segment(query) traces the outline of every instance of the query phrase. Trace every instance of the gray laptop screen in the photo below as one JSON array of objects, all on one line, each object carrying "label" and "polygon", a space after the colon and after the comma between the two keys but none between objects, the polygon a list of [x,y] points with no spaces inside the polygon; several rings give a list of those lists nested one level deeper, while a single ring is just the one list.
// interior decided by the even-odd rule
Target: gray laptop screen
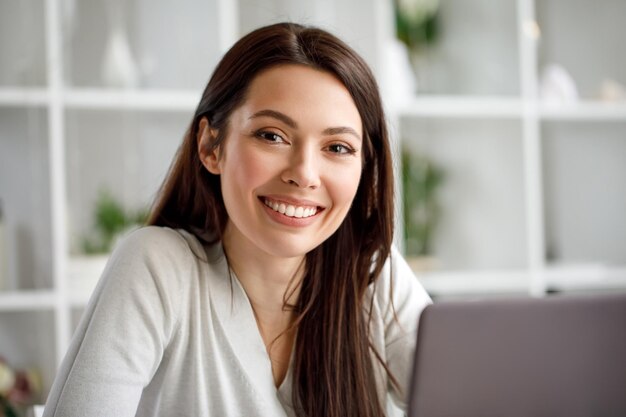
[{"label": "gray laptop screen", "polygon": [[542,299],[530,299],[442,302],[431,305],[423,312],[420,320],[409,404],[409,417],[435,417],[544,416],[557,417],[626,416],[626,294],[586,296],[553,296]]}]

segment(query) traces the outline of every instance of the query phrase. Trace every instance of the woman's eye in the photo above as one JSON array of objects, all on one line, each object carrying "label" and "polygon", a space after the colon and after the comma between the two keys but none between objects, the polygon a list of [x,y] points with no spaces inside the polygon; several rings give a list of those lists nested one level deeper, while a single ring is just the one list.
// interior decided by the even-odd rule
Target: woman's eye
[{"label": "woman's eye", "polygon": [[341,144],[333,144],[328,147],[328,149],[330,152],[342,155],[354,154],[356,151],[353,149],[345,145]]},{"label": "woman's eye", "polygon": [[285,140],[279,135],[275,133],[267,131],[260,131],[255,133],[256,136],[269,142],[276,143],[285,142]]}]

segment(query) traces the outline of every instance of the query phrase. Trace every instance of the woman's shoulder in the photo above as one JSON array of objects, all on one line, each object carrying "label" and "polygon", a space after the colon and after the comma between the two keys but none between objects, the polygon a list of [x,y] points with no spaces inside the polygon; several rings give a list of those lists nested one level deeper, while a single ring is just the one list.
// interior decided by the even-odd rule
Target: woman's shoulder
[{"label": "woman's shoulder", "polygon": [[114,250],[114,255],[119,254],[125,254],[140,255],[145,259],[149,259],[157,262],[183,260],[184,261],[191,257],[195,257],[202,261],[206,261],[206,253],[200,241],[192,234],[185,230],[159,226],[145,226],[132,231],[124,236]]},{"label": "woman's shoulder", "polygon": [[184,288],[190,284],[190,277],[198,273],[201,264],[207,262],[207,256],[203,246],[193,234],[183,230],[157,226],[146,226],[130,232],[121,238],[110,257],[105,273],[109,280],[117,281],[122,287],[131,286],[145,287],[154,285],[166,289],[174,294],[184,292]]},{"label": "woman's shoulder", "polygon": [[377,287],[382,287],[379,289],[385,289],[389,290],[392,286],[398,286],[399,288],[421,286],[413,271],[399,250],[394,246],[392,246],[388,257],[385,262],[384,266],[377,280]]},{"label": "woman's shoulder", "polygon": [[[129,246],[151,250],[166,250],[170,249],[179,250],[183,249],[192,235],[186,231],[179,229],[174,229],[167,227],[150,225],[138,228],[131,231],[124,235],[119,241],[121,245]],[[198,240],[193,236],[196,241]]]},{"label": "woman's shoulder", "polygon": [[192,234],[183,230],[154,226],[148,226],[131,231],[121,238],[112,253],[94,294],[94,302],[105,299],[108,304],[115,305],[122,301],[108,302],[112,300],[123,300],[130,304],[137,302],[137,294],[141,294],[141,302],[146,302],[151,306],[160,306],[175,321],[180,320],[194,293],[207,260],[207,255],[201,242]]},{"label": "woman's shoulder", "polygon": [[392,305],[394,309],[407,309],[419,311],[424,308],[427,304],[431,303],[431,299],[398,249],[393,245],[389,256],[386,261],[383,269],[374,286],[375,298],[377,303],[386,316],[387,316]]}]

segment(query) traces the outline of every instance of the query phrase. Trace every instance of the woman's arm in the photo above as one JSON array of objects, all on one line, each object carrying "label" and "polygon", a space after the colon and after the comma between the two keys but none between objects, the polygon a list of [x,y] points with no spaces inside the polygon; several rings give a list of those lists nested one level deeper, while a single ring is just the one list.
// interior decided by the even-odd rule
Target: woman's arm
[{"label": "woman's arm", "polygon": [[57,375],[47,401],[44,417],[103,416],[120,417],[135,416],[142,392],[158,368],[164,352],[176,326],[177,308],[174,301],[177,297],[176,278],[178,274],[175,257],[182,252],[175,246],[185,245],[183,240],[174,230],[147,228],[133,233],[115,250],[88,305]]}]

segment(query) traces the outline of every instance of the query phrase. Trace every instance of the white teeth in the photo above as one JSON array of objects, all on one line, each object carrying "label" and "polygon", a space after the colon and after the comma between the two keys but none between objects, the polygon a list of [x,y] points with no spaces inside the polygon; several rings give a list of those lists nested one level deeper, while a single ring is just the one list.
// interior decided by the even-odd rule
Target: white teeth
[{"label": "white teeth", "polygon": [[265,205],[280,213],[290,217],[300,218],[304,218],[309,217],[315,215],[317,211],[317,207],[305,207],[289,205],[284,203],[280,203],[268,199],[264,199]]}]

